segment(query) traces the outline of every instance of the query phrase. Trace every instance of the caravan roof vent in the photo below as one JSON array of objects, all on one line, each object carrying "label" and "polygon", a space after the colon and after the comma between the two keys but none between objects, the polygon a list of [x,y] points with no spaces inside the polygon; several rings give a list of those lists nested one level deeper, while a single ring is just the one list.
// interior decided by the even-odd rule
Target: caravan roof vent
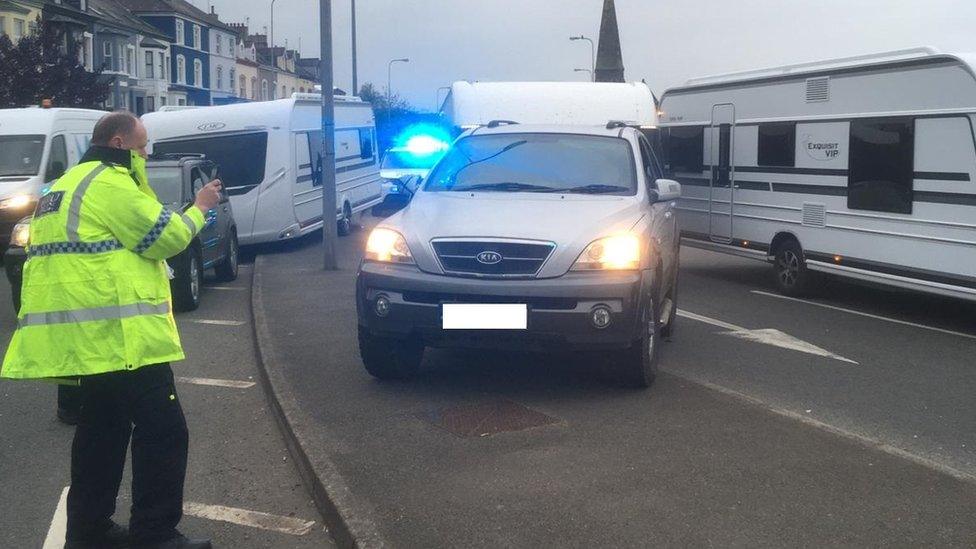
[{"label": "caravan roof vent", "polygon": [[806,79],[806,102],[822,102],[829,101],[830,97],[829,88],[829,77],[820,77],[814,78]]}]

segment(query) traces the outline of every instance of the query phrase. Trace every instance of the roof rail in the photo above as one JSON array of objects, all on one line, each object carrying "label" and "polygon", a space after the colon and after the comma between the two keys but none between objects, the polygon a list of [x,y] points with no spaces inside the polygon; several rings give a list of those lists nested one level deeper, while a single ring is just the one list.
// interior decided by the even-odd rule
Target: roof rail
[{"label": "roof rail", "polygon": [[491,120],[487,125],[488,128],[496,128],[503,125],[518,125],[518,122],[513,121],[509,120]]}]

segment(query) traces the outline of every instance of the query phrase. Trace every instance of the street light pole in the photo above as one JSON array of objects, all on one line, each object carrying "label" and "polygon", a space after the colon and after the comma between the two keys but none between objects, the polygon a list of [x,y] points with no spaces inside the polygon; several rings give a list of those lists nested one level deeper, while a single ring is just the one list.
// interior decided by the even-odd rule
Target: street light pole
[{"label": "street light pole", "polygon": [[268,44],[271,49],[272,57],[272,63],[275,64],[273,59],[274,53],[273,49],[274,47],[274,5],[276,0],[271,0],[271,9],[270,34],[269,39],[270,43]]},{"label": "street light pole", "polygon": [[409,63],[409,58],[401,58],[399,59],[394,59],[389,61],[388,66],[388,83],[387,92],[388,106],[392,105],[392,93],[391,80],[392,68],[393,64],[398,62]]},{"label": "street light pole", "polygon": [[359,96],[357,65],[357,35],[356,12],[356,0],[351,0],[351,39],[352,43],[351,47],[352,63],[352,96]]},{"label": "street light pole", "polygon": [[320,0],[320,25],[321,53],[320,70],[322,90],[322,160],[321,164],[323,227],[323,266],[325,270],[338,270],[338,263],[336,255],[337,223],[337,207],[335,161],[335,138],[334,97],[332,37],[332,23],[331,0]]},{"label": "street light pole", "polygon": [[593,40],[581,34],[582,35],[576,36],[571,36],[569,39],[572,41],[584,40],[589,42],[591,51],[591,68],[590,72],[591,76],[591,81],[593,80],[595,73],[595,51],[594,44]]}]

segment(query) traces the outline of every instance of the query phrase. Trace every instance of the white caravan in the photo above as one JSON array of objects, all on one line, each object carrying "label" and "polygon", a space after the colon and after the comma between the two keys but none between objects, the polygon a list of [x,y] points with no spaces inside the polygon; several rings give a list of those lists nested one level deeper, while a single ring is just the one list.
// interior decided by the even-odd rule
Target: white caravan
[{"label": "white caravan", "polygon": [[58,178],[68,169],[76,165],[88,147],[95,124],[104,115],[104,111],[68,108],[18,108],[0,110],[0,252],[7,246],[13,226],[22,218],[32,213],[42,187]]},{"label": "white caravan", "polygon": [[605,126],[610,120],[626,121],[640,126],[651,127],[656,124],[655,98],[645,83],[542,82],[477,82],[455,81],[440,110],[448,123],[457,132],[485,125],[497,120],[513,121],[522,124],[541,124]]},{"label": "white caravan", "polygon": [[[321,97],[316,94],[293,94],[292,99],[173,110],[166,109],[143,116],[151,141],[152,153],[201,153],[219,164],[221,177],[231,198],[241,244],[254,244],[298,237],[321,228],[323,224],[321,183],[322,139]],[[377,158],[374,114],[370,105],[354,97],[336,96],[335,100],[337,207],[336,219],[340,234],[347,234],[353,221],[365,211],[381,201],[381,183]]]},{"label": "white caravan", "polygon": [[976,55],[943,54],[931,48],[921,48],[689,80],[685,86],[667,90],[661,99],[661,131],[666,141],[666,167],[685,189],[679,203],[680,226],[685,244],[774,262],[779,289],[788,295],[802,292],[809,284],[808,270],[976,301],[976,105]]}]

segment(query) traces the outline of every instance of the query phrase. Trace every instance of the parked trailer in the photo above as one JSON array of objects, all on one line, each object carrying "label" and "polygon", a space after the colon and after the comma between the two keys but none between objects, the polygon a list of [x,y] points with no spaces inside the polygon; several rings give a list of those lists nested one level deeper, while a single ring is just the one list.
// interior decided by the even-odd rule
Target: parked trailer
[{"label": "parked trailer", "polygon": [[[202,153],[221,166],[221,177],[231,198],[241,244],[255,244],[299,237],[322,228],[322,168],[321,97],[317,94],[294,94],[290,99],[209,107],[168,109],[142,116],[150,135],[152,153]],[[336,220],[340,234],[347,234],[352,223],[364,212],[381,201],[381,184],[376,147],[375,120],[371,106],[355,97],[335,96],[337,209]]]},{"label": "parked trailer", "polygon": [[667,90],[661,100],[661,129],[665,142],[667,168],[685,189],[678,206],[684,244],[773,262],[778,287],[784,294],[796,295],[809,288],[811,271],[976,301],[976,135],[973,128],[976,109],[976,54],[944,54],[932,48],[920,48],[689,80],[685,86]]},{"label": "parked trailer", "polygon": [[508,120],[524,124],[563,124],[605,126],[609,120],[626,121],[649,129],[656,124],[655,98],[646,84],[639,82],[627,83],[555,82],[454,82],[440,109],[447,122],[457,132],[485,125],[494,120]]}]

